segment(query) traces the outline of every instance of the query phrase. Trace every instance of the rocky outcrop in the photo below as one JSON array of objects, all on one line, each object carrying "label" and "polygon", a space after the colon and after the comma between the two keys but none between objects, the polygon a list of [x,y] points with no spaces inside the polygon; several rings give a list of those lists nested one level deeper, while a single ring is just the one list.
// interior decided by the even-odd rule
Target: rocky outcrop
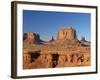
[{"label": "rocky outcrop", "polygon": [[29,33],[25,33],[23,39],[24,37],[24,43],[29,44],[37,44],[41,43],[40,37],[39,34],[37,34],[33,32],[27,32]]},{"label": "rocky outcrop", "polygon": [[79,40],[77,39],[77,35],[76,30],[72,28],[66,28],[68,27],[58,30],[57,35],[57,37],[55,41],[55,44],[59,45],[72,46],[77,46],[81,45]]},{"label": "rocky outcrop", "polygon": [[[49,52],[44,53],[44,51],[42,54],[42,51],[38,52],[34,52],[36,51],[32,52],[24,53],[24,64],[23,68],[25,69],[40,68],[52,68],[61,67],[65,67],[80,66],[87,66],[91,65],[90,61],[91,57],[90,59],[90,53],[88,51],[82,52],[76,52],[78,51],[70,52],[66,51],[63,53],[62,54],[63,51],[59,51],[55,53],[52,51],[51,53]],[[85,50],[87,50],[86,48]]]},{"label": "rocky outcrop", "polygon": [[77,38],[76,31],[72,28],[62,28],[64,29],[60,29],[57,34],[57,40],[62,39],[63,39],[76,40]]},{"label": "rocky outcrop", "polygon": [[[23,55],[24,59],[23,64],[23,69],[44,68],[48,68],[63,67],[80,66],[90,66],[91,64],[91,56],[90,52],[91,52],[90,42],[86,41],[84,37],[83,36],[82,40],[78,40],[77,35],[75,29],[71,28],[62,28],[64,29],[60,29],[57,34],[57,38],[55,40],[52,36],[52,39],[50,41],[46,42],[41,40],[39,34],[33,33],[34,32],[25,33],[23,38],[24,40],[24,45],[23,47],[24,51]],[[31,48],[30,46],[31,43]],[[28,44],[30,45],[27,45]]]},{"label": "rocky outcrop", "polygon": [[90,46],[90,42],[85,39],[85,37],[81,37],[83,38],[79,41],[84,45],[87,46]]}]

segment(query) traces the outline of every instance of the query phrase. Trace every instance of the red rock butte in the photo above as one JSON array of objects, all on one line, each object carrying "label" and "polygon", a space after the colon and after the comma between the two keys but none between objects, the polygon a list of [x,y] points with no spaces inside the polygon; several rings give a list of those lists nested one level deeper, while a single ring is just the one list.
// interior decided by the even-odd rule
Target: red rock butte
[{"label": "red rock butte", "polygon": [[53,36],[51,40],[47,42],[40,39],[40,35],[36,33],[32,32],[24,33],[23,38],[24,41],[23,46],[23,69],[28,69],[45,68],[51,68],[68,67],[85,66],[90,66],[91,64],[90,46],[90,42],[85,40],[85,39],[83,36],[82,40],[78,40],[76,30],[72,28],[65,28],[58,30],[57,34],[57,38],[55,39],[54,40]]}]

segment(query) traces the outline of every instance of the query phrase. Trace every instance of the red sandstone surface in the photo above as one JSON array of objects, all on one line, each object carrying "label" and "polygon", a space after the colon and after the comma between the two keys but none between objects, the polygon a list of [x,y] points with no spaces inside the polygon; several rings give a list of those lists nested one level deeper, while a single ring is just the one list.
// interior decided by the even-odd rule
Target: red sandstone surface
[{"label": "red sandstone surface", "polygon": [[90,42],[86,41],[85,38],[82,38],[82,40],[78,40],[76,30],[72,28],[62,28],[64,29],[60,29],[57,33],[57,37],[55,41],[53,37],[50,41],[46,42],[40,39],[40,38],[39,34],[37,34],[33,32],[29,32],[24,34],[23,39],[24,39],[23,52],[23,68],[26,69],[47,68],[65,67],[70,67],[74,66],[72,67],[79,66],[89,66],[91,65]]}]

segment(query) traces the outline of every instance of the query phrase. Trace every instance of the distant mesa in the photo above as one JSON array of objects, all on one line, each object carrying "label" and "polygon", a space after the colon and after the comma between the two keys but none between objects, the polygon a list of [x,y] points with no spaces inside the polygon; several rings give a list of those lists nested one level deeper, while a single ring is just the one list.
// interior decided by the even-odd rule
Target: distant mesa
[{"label": "distant mesa", "polygon": [[85,39],[85,37],[82,37],[80,41],[82,43],[86,45],[90,45],[90,42]]},{"label": "distant mesa", "polygon": [[90,55],[91,51],[90,42],[85,39],[85,37],[81,37],[83,38],[80,40],[78,39],[76,30],[70,27],[71,28],[63,28],[57,31],[57,36],[54,40],[53,36],[49,41],[44,41],[40,39],[40,35],[36,33],[32,32],[24,33],[23,38],[24,42],[23,49],[24,53],[23,51],[24,55],[23,64],[23,69],[31,69],[36,68],[34,69],[41,68],[50,68],[63,67],[80,66],[90,66],[91,64],[91,53]]},{"label": "distant mesa", "polygon": [[24,43],[29,44],[39,44],[43,41],[41,40],[40,39],[40,35],[36,33],[32,32],[27,32],[29,33],[24,33],[23,40],[24,38]]},{"label": "distant mesa", "polygon": [[52,35],[52,39],[48,41],[51,42],[55,41],[55,39],[53,37]]},{"label": "distant mesa", "polygon": [[84,36],[83,38],[82,36],[82,40],[78,40],[76,30],[71,27],[68,28],[68,27],[64,28],[63,28],[59,30],[58,30],[56,39],[55,40],[52,36],[51,40],[50,40],[47,42],[40,39],[40,35],[36,33],[32,32],[24,33],[23,38],[25,44],[48,44],[52,43],[61,45],[65,44],[70,45],[90,45],[90,42],[86,41]]},{"label": "distant mesa", "polygon": [[60,29],[57,34],[57,40],[62,39],[63,39],[76,40],[77,38],[76,32],[75,29],[71,28],[62,28],[64,29]]},{"label": "distant mesa", "polygon": [[82,36],[81,41],[86,41],[84,36],[83,38]]}]

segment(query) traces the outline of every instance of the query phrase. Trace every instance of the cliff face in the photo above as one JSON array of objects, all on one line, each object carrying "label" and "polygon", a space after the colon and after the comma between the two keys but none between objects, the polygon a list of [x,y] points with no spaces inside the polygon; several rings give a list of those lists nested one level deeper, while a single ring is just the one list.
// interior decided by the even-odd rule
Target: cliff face
[{"label": "cliff face", "polygon": [[27,32],[29,33],[25,33],[23,39],[24,37],[24,43],[29,44],[37,44],[41,43],[40,37],[39,34],[37,34],[33,32]]},{"label": "cliff face", "polygon": [[46,42],[40,39],[40,35],[36,33],[32,32],[24,33],[23,38],[25,44],[50,44],[54,43],[56,45],[61,45],[65,44],[70,46],[71,45],[82,45],[80,44],[85,45],[89,45],[90,43],[85,40],[84,42],[82,38],[82,40],[78,40],[76,30],[72,28],[62,28],[64,29],[60,29],[57,33],[57,36],[55,40],[52,36],[52,39],[50,41]]},{"label": "cliff face", "polygon": [[[46,42],[41,40],[39,34],[33,33],[34,32],[25,33],[23,38],[24,40],[24,44],[23,48],[24,52],[23,55],[24,53],[23,58],[24,56],[23,67],[25,69],[42,68],[48,68],[63,67],[80,66],[90,66],[91,64],[90,62],[91,58],[90,51],[91,53],[90,48],[90,43],[85,40],[84,37],[82,40],[78,40],[76,32],[73,28],[62,28],[64,29],[60,29],[57,33],[57,37],[55,40],[52,36],[52,39],[50,41]],[[31,48],[30,46],[31,43]],[[87,44],[88,43],[88,46]]]},{"label": "cliff face", "polygon": [[60,29],[57,34],[57,40],[62,39],[75,40],[77,39],[76,31],[74,29],[70,28],[62,28],[64,29]]},{"label": "cliff face", "polygon": [[60,29],[57,33],[57,37],[55,43],[55,44],[60,45],[68,45],[66,46],[78,45],[79,42],[77,38],[76,31],[72,28],[62,28],[64,29]]}]

